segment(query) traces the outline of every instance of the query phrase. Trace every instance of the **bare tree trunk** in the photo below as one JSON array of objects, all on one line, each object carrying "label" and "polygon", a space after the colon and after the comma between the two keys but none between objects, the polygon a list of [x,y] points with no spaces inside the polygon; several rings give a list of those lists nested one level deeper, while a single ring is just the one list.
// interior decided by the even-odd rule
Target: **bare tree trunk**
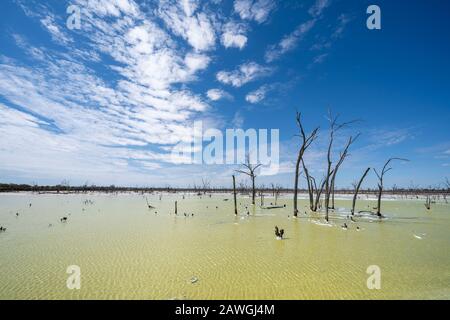
[{"label": "bare tree trunk", "polygon": [[175,201],[175,215],[177,215],[177,201]]},{"label": "bare tree trunk", "polygon": [[326,215],[325,216],[326,221],[329,221],[329,211],[330,183],[330,177],[331,163],[332,165],[331,158],[331,142],[330,144],[328,154],[328,158],[327,175],[325,181],[325,211]]},{"label": "bare tree trunk", "polygon": [[382,181],[381,184],[378,185],[379,189],[378,194],[377,211],[377,215],[380,217],[382,216],[381,213],[381,200],[383,188]]},{"label": "bare tree trunk", "polygon": [[331,185],[331,198],[332,196],[331,209],[333,209],[334,211],[335,207],[335,178],[334,180],[335,175],[334,173]]},{"label": "bare tree trunk", "polygon": [[330,185],[331,167],[332,163],[331,156],[331,151],[334,139],[334,128],[332,125],[330,133],[330,139],[327,154],[327,171],[325,181],[325,218],[328,223],[329,220],[329,209],[330,189]]},{"label": "bare tree trunk", "polygon": [[319,190],[316,187],[316,198],[314,206],[314,210],[312,211],[316,212],[318,210],[319,206],[320,199],[323,192],[325,186],[326,180],[324,180],[321,185]]},{"label": "bare tree trunk", "polygon": [[334,190],[335,177],[339,168],[346,156],[348,148],[354,140],[350,137],[349,141],[343,153],[341,153],[340,159],[338,163],[334,169],[332,169],[332,149],[334,141],[335,133],[341,129],[356,121],[345,122],[338,124],[338,116],[334,117],[332,115],[329,111],[330,130],[329,143],[327,153],[327,172],[325,188],[325,207],[326,215],[325,217],[326,221],[329,221],[329,208],[330,198],[332,187]]},{"label": "bare tree trunk", "polygon": [[238,214],[237,207],[237,205],[236,190],[235,177],[234,175],[232,176],[233,180],[233,186],[234,202],[234,213],[237,217]]},{"label": "bare tree trunk", "polygon": [[300,164],[303,158],[304,153],[306,150],[316,138],[319,128],[314,129],[311,134],[307,137],[301,122],[301,115],[297,111],[296,118],[297,124],[300,130],[302,139],[302,144],[297,157],[295,174],[294,189],[293,207],[294,213],[294,217],[297,217],[298,213],[298,198],[297,200],[298,192],[298,188],[300,168]]},{"label": "bare tree trunk", "polygon": [[332,201],[331,208],[335,210],[335,184],[337,173],[348,154],[348,150],[352,143],[359,137],[359,133],[355,138],[351,137],[349,139],[343,151],[344,152],[341,152],[339,160],[334,169],[334,171],[331,178],[331,191]]},{"label": "bare tree trunk", "polygon": [[256,193],[255,188],[255,176],[253,175],[251,176],[252,182],[252,204],[255,205],[255,191]]},{"label": "bare tree trunk", "polygon": [[357,198],[359,190],[361,186],[363,181],[367,175],[370,170],[370,168],[367,168],[367,169],[361,178],[356,187],[355,192],[353,198],[352,206],[352,210],[351,211],[352,215],[354,215],[356,203]]},{"label": "bare tree trunk", "polygon": [[294,217],[297,217],[298,213],[298,201],[297,197],[298,195],[298,191],[299,171],[299,167],[300,161],[303,155],[303,148],[302,148],[298,155],[297,161],[296,164],[295,178],[294,185],[294,194],[293,203]]},{"label": "bare tree trunk", "polygon": [[388,166],[393,160],[408,161],[410,161],[408,159],[398,158],[390,158],[384,165],[380,173],[379,174],[375,168],[374,170],[379,180],[378,186],[379,190],[378,194],[378,198],[377,213],[378,217],[382,218],[381,209],[381,200],[383,189],[383,179],[385,174],[393,168]]},{"label": "bare tree trunk", "polygon": [[304,168],[305,175],[307,182],[309,198],[310,205],[310,209],[313,210],[313,201],[314,203],[313,196],[313,191],[312,184],[310,178],[309,173],[303,160],[302,159],[303,170]]}]

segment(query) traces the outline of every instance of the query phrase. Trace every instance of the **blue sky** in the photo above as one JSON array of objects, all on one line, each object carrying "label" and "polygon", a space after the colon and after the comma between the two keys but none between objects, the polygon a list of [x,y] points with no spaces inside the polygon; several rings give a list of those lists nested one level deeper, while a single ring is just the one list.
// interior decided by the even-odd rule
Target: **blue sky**
[{"label": "blue sky", "polygon": [[[334,150],[338,154],[347,136],[361,132],[361,137],[352,147],[351,154],[338,177],[338,186],[349,187],[368,166],[379,168],[387,158],[394,156],[411,159],[409,163],[395,163],[386,181],[388,186],[436,186],[450,176],[450,40],[450,4],[446,1],[374,1],[322,0],[292,1],[254,0],[183,1],[83,0],[61,1],[8,0],[0,2],[0,182],[55,184],[67,179],[72,185],[84,183],[149,186],[192,186],[207,177],[214,185],[228,185],[236,166],[224,165],[207,166],[172,163],[169,152],[171,146],[185,140],[194,120],[203,120],[206,125],[224,130],[228,128],[255,128],[280,129],[280,151],[281,169],[278,175],[260,177],[258,183],[278,183],[290,188],[293,180],[293,163],[298,142],[294,110],[301,110],[306,128],[321,127],[320,137],[308,152],[306,158],[313,175],[320,179],[326,164],[324,156],[327,131],[326,113],[329,108],[344,120],[363,119],[352,127],[340,133]],[[366,9],[371,3],[381,7],[382,30],[368,30]],[[81,8],[81,29],[71,29],[66,26],[67,8],[70,4]],[[375,187],[375,177],[372,173],[366,184]]]}]

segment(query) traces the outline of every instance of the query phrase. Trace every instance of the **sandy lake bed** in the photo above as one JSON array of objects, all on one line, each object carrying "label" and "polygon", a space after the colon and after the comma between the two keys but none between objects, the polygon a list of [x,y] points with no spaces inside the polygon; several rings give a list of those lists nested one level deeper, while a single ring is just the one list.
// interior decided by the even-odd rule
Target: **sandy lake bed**
[{"label": "sandy lake bed", "polygon": [[[325,224],[321,213],[308,213],[306,200],[300,200],[301,213],[297,219],[292,218],[292,200],[290,194],[280,198],[278,204],[286,204],[286,208],[263,210],[258,206],[252,207],[248,196],[238,196],[239,216],[234,216],[232,195],[227,194],[207,196],[172,194],[147,194],[148,202],[156,209],[149,209],[144,196],[139,194],[44,194],[19,193],[15,194],[0,194],[0,224],[8,229],[0,234],[0,299],[450,299],[450,204],[438,201],[429,212],[421,200],[383,200],[383,210],[387,218],[382,221],[367,215],[354,218],[355,222],[348,219],[351,201],[346,199],[336,200],[337,209],[331,216],[329,225]],[[81,290],[69,290],[66,285],[67,266],[78,265],[81,271]],[[367,286],[367,267],[377,265],[381,271],[381,290],[369,290]],[[360,199],[357,206],[361,210],[369,209],[376,205],[374,200]],[[274,231],[275,224],[285,230],[285,239],[276,241]],[[174,214],[174,201],[178,201],[178,215]],[[267,194],[264,202],[269,203],[274,200]],[[61,217],[68,217],[67,222],[60,222]],[[349,226],[346,230],[341,227],[345,222]]]}]

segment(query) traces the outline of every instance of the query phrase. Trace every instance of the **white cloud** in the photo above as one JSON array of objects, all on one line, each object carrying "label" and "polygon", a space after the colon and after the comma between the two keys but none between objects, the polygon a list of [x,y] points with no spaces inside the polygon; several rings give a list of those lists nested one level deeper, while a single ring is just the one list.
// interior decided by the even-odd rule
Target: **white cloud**
[{"label": "white cloud", "polygon": [[413,138],[414,136],[413,132],[411,128],[400,128],[393,130],[382,130],[384,129],[373,130],[370,137],[373,141],[375,143],[385,146],[389,146],[396,145],[409,139]]},{"label": "white cloud", "polygon": [[246,29],[245,25],[233,22],[227,22],[223,27],[223,32],[221,38],[221,43],[227,48],[231,47],[235,47],[241,49],[245,46],[247,42],[247,38],[245,34],[246,33]]},{"label": "white cloud", "polygon": [[24,113],[17,110],[6,107],[5,105],[0,103],[0,125],[5,126],[13,126],[32,127],[37,128],[41,124],[46,124],[46,123],[29,114]]},{"label": "white cloud", "polygon": [[329,0],[316,0],[314,4],[308,11],[309,14],[314,17],[319,17],[322,13],[324,9],[328,7],[331,3],[331,1]]},{"label": "white cloud", "polygon": [[188,53],[185,58],[185,63],[186,65],[189,69],[189,73],[193,74],[194,73],[200,70],[206,69],[210,61],[209,57],[205,55],[192,53]]},{"label": "white cloud", "polygon": [[314,56],[313,63],[314,64],[320,64],[325,61],[325,60],[328,55],[327,53],[323,53],[325,54],[321,54],[315,57]]},{"label": "white cloud", "polygon": [[293,32],[288,35],[284,36],[284,38],[277,44],[273,45],[269,47],[265,54],[265,58],[267,62],[271,62],[277,59],[282,55],[294,49],[303,38],[312,28],[315,25],[316,21],[315,19],[311,19],[306,22],[299,25]]},{"label": "white cloud", "polygon": [[66,44],[72,40],[63,32],[61,30],[55,21],[54,17],[53,16],[49,14],[44,18],[40,20],[41,23],[51,35],[53,40],[58,43],[61,44]]},{"label": "white cloud", "polygon": [[[194,49],[180,49],[169,33],[159,26],[153,13],[143,13],[137,4],[131,0],[101,1],[78,0],[73,3],[83,7],[82,31],[75,48],[70,41],[65,43],[66,47],[58,51],[43,46],[35,47],[19,35],[15,35],[16,44],[34,60],[29,66],[7,57],[0,58],[0,93],[6,102],[0,105],[0,135],[9,139],[0,139],[1,154],[2,172],[18,172],[25,177],[32,172],[34,177],[83,177],[91,175],[91,179],[108,180],[125,175],[139,181],[139,176],[172,161],[170,152],[162,151],[159,146],[191,141],[191,122],[209,108],[203,98],[187,89],[187,84],[196,79],[198,72],[207,68],[211,58],[197,50],[203,46],[187,36],[192,41]],[[103,71],[98,71],[85,64],[86,60],[100,63]],[[29,14],[31,18],[41,21],[42,17]],[[183,10],[196,12],[195,6]],[[19,106],[21,111],[15,110],[12,106]],[[98,57],[107,57],[107,63]],[[107,78],[102,68],[107,68]],[[44,22],[49,26],[53,20]]]},{"label": "white cloud", "polygon": [[250,63],[245,63],[239,66],[237,70],[229,71],[222,71],[218,72],[216,76],[217,80],[223,83],[231,85],[235,87],[240,87],[245,84],[251,81],[268,75],[272,72],[272,68],[262,66],[254,62],[248,62]]},{"label": "white cloud", "polygon": [[204,12],[196,12],[198,5],[197,1],[174,1],[164,0],[160,2],[159,14],[169,29],[175,34],[184,38],[196,51],[203,51],[212,49],[214,46],[216,38],[215,32],[211,15]]},{"label": "white cloud", "polygon": [[340,38],[341,38],[347,25],[351,20],[349,16],[345,14],[341,14],[338,18],[338,22],[336,27],[329,38],[322,39],[316,42],[311,48],[313,50],[321,50],[330,48],[334,42],[335,41]]},{"label": "white cloud", "polygon": [[269,89],[270,88],[266,85],[264,85],[259,88],[247,94],[245,99],[250,103],[255,104],[265,99],[267,92]]},{"label": "white cloud", "polygon": [[[269,46],[265,54],[265,59],[267,62],[271,62],[280,58],[284,54],[296,48],[298,44],[305,36],[314,26],[321,15],[324,9],[328,7],[332,2],[329,0],[316,0],[314,4],[309,8],[308,13],[312,18],[305,22],[300,24],[294,31],[289,34],[284,36],[282,40],[279,43]],[[344,15],[341,15],[345,18],[340,20],[342,25],[342,22],[347,23]],[[342,32],[343,26],[341,31],[337,30],[337,32]]]},{"label": "white cloud", "polygon": [[271,11],[275,9],[276,6],[274,0],[234,0],[234,11],[240,15],[241,19],[254,20],[259,23],[266,21]]},{"label": "white cloud", "polygon": [[207,91],[207,96],[210,100],[215,101],[217,101],[223,99],[232,99],[232,97],[230,94],[223,90],[219,89],[211,89]]}]

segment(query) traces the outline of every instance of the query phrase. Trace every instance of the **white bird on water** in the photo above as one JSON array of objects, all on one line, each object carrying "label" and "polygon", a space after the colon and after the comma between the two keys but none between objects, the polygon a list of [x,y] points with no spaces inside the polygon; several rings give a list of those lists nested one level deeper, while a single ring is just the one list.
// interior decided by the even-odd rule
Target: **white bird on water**
[{"label": "white bird on water", "polygon": [[413,233],[413,236],[417,239],[422,240],[426,235],[426,233],[422,233],[418,234]]},{"label": "white bird on water", "polygon": [[197,282],[198,282],[198,278],[194,276],[190,279],[191,284],[192,283],[193,284]]}]

